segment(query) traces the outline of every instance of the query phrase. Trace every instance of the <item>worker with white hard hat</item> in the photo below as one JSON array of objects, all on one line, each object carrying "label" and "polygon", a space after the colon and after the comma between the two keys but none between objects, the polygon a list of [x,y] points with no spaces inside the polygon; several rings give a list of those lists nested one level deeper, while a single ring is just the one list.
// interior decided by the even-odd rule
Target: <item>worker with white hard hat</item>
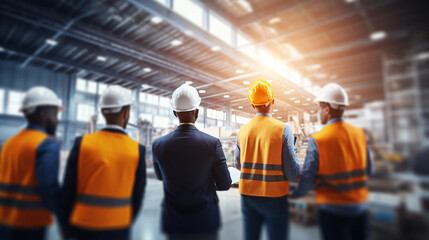
[{"label": "worker with white hard hat", "polygon": [[128,239],[131,225],[141,207],[146,181],[145,147],[129,137],[125,131],[130,115],[130,107],[134,102],[130,91],[119,86],[110,86],[102,93],[99,104],[101,112],[107,124],[102,130],[76,138],[68,159],[61,195],[61,206],[60,219],[62,231],[65,238],[90,239]]},{"label": "worker with white hard hat", "polygon": [[319,106],[319,114],[322,124],[327,124],[320,132],[313,134],[309,141],[307,153],[300,181],[297,190],[292,192],[291,197],[295,198],[305,195],[315,183],[316,201],[319,207],[319,221],[323,239],[368,239],[368,192],[367,181],[372,172],[372,160],[365,134],[363,130],[345,122],[343,118],[344,108],[349,105],[347,93],[342,87],[334,83],[330,83],[323,87],[318,94],[316,100]]},{"label": "worker with white hard hat", "polygon": [[250,85],[248,92],[248,99],[256,114],[252,120],[241,127],[237,137],[235,156],[234,162],[237,169],[241,171],[239,183],[239,190],[241,197],[241,209],[243,216],[243,228],[245,240],[256,240],[261,238],[261,231],[262,225],[266,225],[268,239],[288,239],[289,211],[288,197],[289,191],[289,181],[293,180],[299,173],[299,164],[297,156],[294,153],[294,138],[292,130],[289,126],[279,120],[272,118],[271,111],[275,102],[274,97],[274,91],[269,83],[259,78]]},{"label": "worker with white hard hat", "polygon": [[59,190],[58,177],[60,150],[60,145],[55,139],[55,134],[58,123],[58,112],[64,110],[61,101],[53,91],[45,87],[39,86],[29,89],[25,95],[20,109],[27,121],[27,127],[14,136],[7,140],[2,149],[0,163],[0,238],[5,240],[14,239],[44,239],[47,227],[53,223],[53,213],[57,214],[57,197]]},{"label": "worker with white hard hat", "polygon": [[231,179],[227,169],[226,160],[219,139],[208,135],[198,130],[194,124],[198,117],[198,110],[201,100],[196,89],[184,83],[173,92],[171,103],[174,115],[179,118],[180,123],[176,130],[154,141],[152,147],[155,173],[158,179],[163,181],[164,193],[164,200],[162,206],[162,230],[168,235],[169,239],[217,239],[217,233],[220,226],[220,214],[216,190],[228,190],[231,185]]}]

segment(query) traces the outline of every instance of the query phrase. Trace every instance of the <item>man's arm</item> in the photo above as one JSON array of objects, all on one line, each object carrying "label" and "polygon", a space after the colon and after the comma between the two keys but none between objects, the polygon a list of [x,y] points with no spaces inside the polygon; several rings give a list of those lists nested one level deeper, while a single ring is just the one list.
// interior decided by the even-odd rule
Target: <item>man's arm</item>
[{"label": "man's arm", "polygon": [[72,209],[75,202],[77,191],[77,178],[78,160],[80,148],[82,140],[82,137],[76,138],[73,146],[69,154],[66,167],[63,184],[61,188],[60,195],[60,201],[59,205],[60,207],[59,214],[58,219],[59,217],[60,224],[63,229],[63,231],[69,229],[69,220]]},{"label": "man's arm", "polygon": [[368,176],[372,176],[374,174],[373,161],[373,160],[370,147],[367,143],[367,174]]},{"label": "man's arm", "polygon": [[145,150],[145,146],[139,144],[139,161],[135,175],[135,180],[132,198],[133,212],[133,220],[135,219],[138,213],[142,206],[143,200],[146,184],[146,169]]},{"label": "man's arm", "polygon": [[291,197],[295,198],[303,196],[311,189],[315,182],[319,166],[319,155],[317,146],[315,140],[311,137],[308,144],[307,154],[301,176],[298,186],[297,190],[296,190],[291,193]]},{"label": "man's arm", "polygon": [[239,170],[241,170],[240,155],[240,149],[238,141],[238,134],[237,136],[236,145],[234,157],[234,167]]},{"label": "man's arm", "polygon": [[47,138],[46,140],[42,142],[37,149],[36,154],[36,164],[35,168],[37,181],[37,187],[42,199],[42,202],[45,207],[55,214],[58,214],[58,198],[60,187],[59,189],[58,177],[59,165],[60,149],[60,144],[51,138]]},{"label": "man's arm", "polygon": [[282,153],[283,171],[285,175],[289,181],[294,179],[299,173],[300,169],[298,158],[294,152],[294,137],[292,131],[292,130],[289,126],[285,125],[284,128],[283,134]]},{"label": "man's arm", "polygon": [[231,179],[230,174],[227,168],[226,159],[224,155],[224,153],[222,149],[222,146],[219,140],[217,140],[215,152],[215,160],[213,172],[216,189],[217,190],[227,190],[230,188],[231,184]]},{"label": "man's arm", "polygon": [[156,140],[155,140],[152,145],[152,153],[153,165],[156,177],[160,180],[162,181],[163,180],[162,175],[162,173],[159,165],[159,161],[158,161],[156,153],[157,153],[156,147],[157,145]]}]

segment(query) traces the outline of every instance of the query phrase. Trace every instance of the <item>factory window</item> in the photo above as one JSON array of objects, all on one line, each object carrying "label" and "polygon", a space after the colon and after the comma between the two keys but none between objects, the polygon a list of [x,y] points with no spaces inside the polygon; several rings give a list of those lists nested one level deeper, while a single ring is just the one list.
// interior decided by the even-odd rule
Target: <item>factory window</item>
[{"label": "factory window", "polygon": [[221,120],[226,120],[226,113],[222,111],[217,111],[216,114],[216,119]]},{"label": "factory window", "polygon": [[240,124],[244,124],[248,123],[251,119],[245,117],[239,116],[236,117],[236,122]]},{"label": "factory window", "polygon": [[165,108],[159,108],[159,115],[165,116],[169,116],[169,111],[170,113],[169,109]]},{"label": "factory window", "polygon": [[3,113],[3,109],[4,101],[5,90],[4,89],[0,89],[0,113]]},{"label": "factory window", "polygon": [[168,128],[170,121],[168,117],[164,117],[156,116],[154,118],[153,126],[155,127],[164,128]]},{"label": "factory window", "polygon": [[160,104],[159,103],[159,96],[151,94],[145,93],[140,93],[139,101],[142,102],[148,103],[156,105]]},{"label": "factory window", "polygon": [[101,95],[108,86],[107,84],[102,83],[98,83],[98,94],[100,94]]},{"label": "factory window", "polygon": [[267,50],[259,49],[259,56],[260,62],[261,62],[266,66],[272,68],[275,64],[275,60],[273,56]]},{"label": "factory window", "polygon": [[256,50],[255,46],[251,45],[247,45],[247,46],[239,48],[239,52],[240,51],[250,57],[256,59],[257,57]]},{"label": "factory window", "polygon": [[97,82],[93,81],[90,81],[82,78],[78,78],[76,82],[76,90],[78,91],[85,92],[89,93],[96,94],[97,90]]},{"label": "factory window", "polygon": [[219,38],[229,44],[231,44],[232,37],[232,28],[223,20],[216,16],[211,13],[210,12],[209,23],[209,32],[213,34],[215,36]]},{"label": "factory window", "polygon": [[173,10],[178,13],[191,22],[195,24],[200,27],[203,27],[203,10],[201,6],[191,0],[175,0],[173,4]]},{"label": "factory window", "polygon": [[76,120],[78,121],[82,121],[87,122],[89,121],[91,116],[95,113],[94,110],[94,106],[86,104],[78,104],[77,107],[77,116]]},{"label": "factory window", "polygon": [[207,117],[210,118],[216,119],[217,115],[217,111],[212,109],[209,109],[208,107],[207,112]]},{"label": "factory window", "polygon": [[196,122],[195,125],[197,129],[202,130],[204,129],[204,124],[199,122]]},{"label": "factory window", "polygon": [[78,78],[76,82],[76,90],[81,91],[86,91],[86,80],[81,78]]},{"label": "factory window", "polygon": [[237,40],[237,47],[240,47],[245,45],[249,45],[251,43],[248,38],[243,35],[244,34],[238,33],[236,34]]},{"label": "factory window", "polygon": [[21,111],[20,113],[19,110],[21,107],[22,101],[24,97],[25,93],[23,92],[13,91],[9,91],[8,93],[7,112],[8,114],[13,115],[21,115]]},{"label": "factory window", "polygon": [[167,6],[166,0],[154,0],[157,2],[165,6]]},{"label": "factory window", "polygon": [[218,120],[217,123],[218,128],[219,127],[223,127],[224,125],[224,121]]},{"label": "factory window", "polygon": [[97,83],[93,81],[88,81],[87,84],[87,92],[89,93],[96,94],[97,88]]},{"label": "factory window", "polygon": [[159,97],[159,105],[162,106],[166,107],[170,107],[170,98],[166,97]]},{"label": "factory window", "polygon": [[153,122],[153,115],[149,114],[140,114],[139,116],[139,120],[143,121],[147,121],[151,123]]}]

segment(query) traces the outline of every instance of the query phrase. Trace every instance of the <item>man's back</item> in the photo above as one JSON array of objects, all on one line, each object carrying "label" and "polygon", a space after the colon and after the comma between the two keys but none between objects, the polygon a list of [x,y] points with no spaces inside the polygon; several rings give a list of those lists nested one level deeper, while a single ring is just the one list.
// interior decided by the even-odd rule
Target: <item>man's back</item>
[{"label": "man's back", "polygon": [[219,140],[199,131],[192,125],[180,125],[175,131],[154,141],[153,145],[154,161],[155,170],[158,178],[164,180],[164,185],[165,197],[163,205],[164,209],[163,214],[164,231],[168,233],[184,234],[205,233],[215,232],[218,229],[220,222],[219,210],[217,204],[218,200],[215,190],[228,190],[231,184],[231,180],[226,166],[224,154]]}]

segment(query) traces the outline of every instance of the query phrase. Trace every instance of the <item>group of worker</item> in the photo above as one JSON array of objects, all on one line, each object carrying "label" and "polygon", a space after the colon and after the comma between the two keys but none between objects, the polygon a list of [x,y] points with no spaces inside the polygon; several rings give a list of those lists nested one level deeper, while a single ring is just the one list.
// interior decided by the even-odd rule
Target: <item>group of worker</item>
[{"label": "group of worker", "polygon": [[[99,107],[106,122],[104,129],[77,137],[69,154],[61,188],[58,180],[60,145],[55,138],[59,111],[65,110],[60,100],[50,89],[43,87],[33,87],[25,95],[21,109],[28,123],[27,127],[8,140],[2,148],[0,162],[0,239],[45,239],[47,227],[53,222],[53,215],[57,217],[63,239],[129,239],[131,226],[142,206],[146,183],[146,148],[128,136],[125,130],[130,116],[130,109],[134,102],[130,92],[119,86],[110,86],[101,95]],[[274,91],[268,82],[258,79],[249,86],[248,100],[257,114],[250,122],[242,126],[238,134],[234,161],[235,167],[241,171],[239,186],[243,224],[244,240],[260,239],[262,225],[266,226],[269,239],[288,239],[289,213],[288,198],[302,197],[315,184],[321,231],[324,239],[368,239],[368,192],[366,181],[372,170],[371,158],[363,131],[343,121],[342,116],[348,101],[346,92],[337,84],[327,84],[316,99],[322,124],[328,124],[310,138],[304,166],[301,172],[294,150],[294,136],[291,128],[270,115],[274,102]],[[217,239],[221,221],[218,199],[216,191],[230,189],[231,180],[220,140],[200,131],[194,125],[198,117],[201,100],[196,89],[186,83],[173,92],[171,102],[174,115],[179,119],[179,125],[173,132],[154,140],[152,147],[154,171],[158,179],[163,181],[164,197],[161,214],[162,231],[172,240],[205,240]],[[289,191],[289,181],[301,176],[297,189]]]}]

